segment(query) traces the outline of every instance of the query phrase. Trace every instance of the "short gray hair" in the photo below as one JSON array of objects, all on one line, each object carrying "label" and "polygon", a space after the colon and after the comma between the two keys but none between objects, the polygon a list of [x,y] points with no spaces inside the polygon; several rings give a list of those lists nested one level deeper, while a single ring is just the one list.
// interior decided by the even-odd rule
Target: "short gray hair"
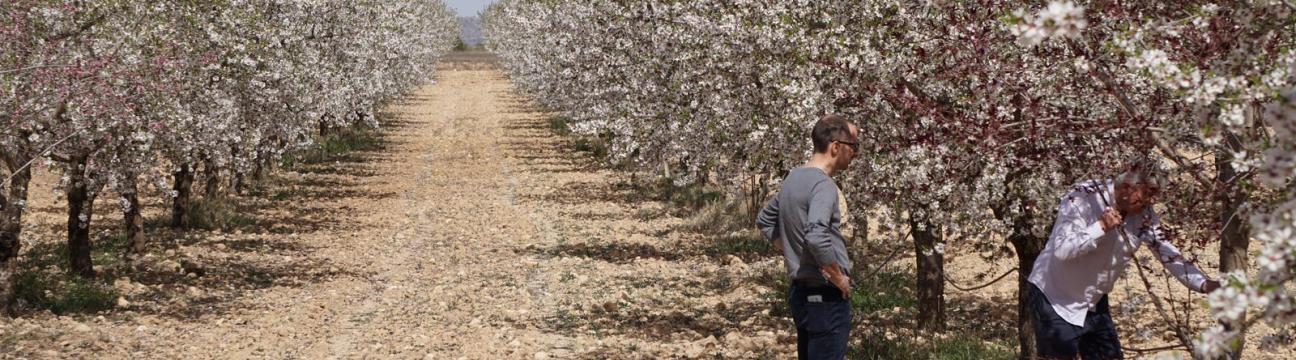
[{"label": "short gray hair", "polygon": [[1116,184],[1139,185],[1145,185],[1156,190],[1162,189],[1166,182],[1166,171],[1159,160],[1147,157],[1136,157],[1128,161],[1125,170],[1116,179]]}]

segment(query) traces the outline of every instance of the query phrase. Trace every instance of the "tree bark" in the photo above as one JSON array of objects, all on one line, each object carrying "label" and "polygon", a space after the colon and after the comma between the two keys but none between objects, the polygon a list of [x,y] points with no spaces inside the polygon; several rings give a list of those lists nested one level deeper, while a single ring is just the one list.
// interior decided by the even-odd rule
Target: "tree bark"
[{"label": "tree bark", "polygon": [[184,164],[174,173],[172,218],[171,227],[177,229],[188,229],[191,225],[191,217],[189,211],[192,199],[192,184],[194,180],[194,174],[190,164]]},{"label": "tree bark", "polygon": [[320,120],[318,124],[319,132],[320,136],[324,137],[332,135],[336,133],[336,128],[330,121],[328,117],[325,117]]},{"label": "tree bark", "polygon": [[265,161],[258,159],[252,171],[251,179],[259,184],[264,181],[265,177],[265,172],[264,167],[268,166]]},{"label": "tree bark", "polygon": [[928,330],[939,331],[945,329],[944,292],[945,285],[942,252],[936,250],[936,245],[940,243],[941,239],[940,229],[933,224],[927,219],[911,215],[910,224],[913,233],[917,270],[916,284],[918,308],[917,324],[919,328]]},{"label": "tree bark", "polygon": [[17,315],[14,305],[15,301],[15,284],[17,276],[17,265],[14,257],[0,261],[0,313],[7,317],[14,317]]},{"label": "tree bark", "polygon": [[263,183],[265,180],[268,172],[273,170],[276,165],[273,161],[276,161],[269,152],[259,152],[252,172],[252,176],[251,181],[254,183],[251,185],[257,185]]},{"label": "tree bark", "polygon": [[[1038,358],[1034,325],[1035,312],[1029,304],[1029,299],[1033,285],[1028,280],[1037,258],[1047,244],[1049,237],[1036,235],[1032,230],[1034,221],[1042,217],[1038,204],[1019,193],[1014,193],[1011,189],[1015,188],[1015,180],[1026,173],[1014,173],[1009,176],[1006,184],[1009,191],[1004,198],[1015,198],[1018,204],[1003,203],[993,208],[996,218],[1012,223],[1012,230],[1008,237],[1008,242],[1012,245],[1018,261],[1017,272],[1017,324],[1019,348],[1018,359],[1033,360]],[[1017,206],[1017,212],[1010,212],[1009,206]],[[1043,233],[1047,234],[1052,230],[1050,225]]]},{"label": "tree bark", "polygon": [[[858,211],[849,218],[853,223],[851,227],[853,233],[849,238],[850,241],[847,245],[848,255],[850,259],[854,259],[852,262],[851,276],[864,276],[869,273],[868,265],[863,261],[868,253],[868,246],[869,242],[868,235],[869,222],[868,218],[863,211]],[[864,282],[864,279],[859,280]]]},{"label": "tree bark", "polygon": [[246,175],[242,172],[236,172],[233,178],[231,186],[235,194],[240,195],[247,195],[246,182]]},{"label": "tree bark", "polygon": [[204,196],[207,198],[212,198],[220,196],[221,184],[220,167],[216,165],[215,161],[208,159],[204,165],[205,180],[204,189]]},{"label": "tree bark", "polygon": [[[1228,191],[1221,195],[1221,206],[1219,217],[1223,228],[1220,249],[1220,271],[1225,273],[1237,270],[1246,270],[1248,263],[1249,229],[1245,217],[1240,213],[1241,207],[1248,199],[1248,194],[1235,182],[1232,186],[1227,186]],[[1215,160],[1218,181],[1233,181],[1234,176],[1239,176],[1231,165],[1233,157],[1230,151],[1216,151]]]},{"label": "tree bark", "polygon": [[1029,228],[1017,228],[1009,238],[1017,255],[1018,262],[1017,281],[1018,285],[1017,304],[1018,317],[1017,322],[1019,347],[1020,351],[1019,359],[1037,359],[1036,342],[1034,328],[1034,321],[1035,313],[1029,305],[1029,298],[1032,285],[1028,280],[1036,259],[1047,243],[1047,237],[1038,237],[1029,233]]},{"label": "tree bark", "polygon": [[124,209],[123,218],[126,231],[127,246],[126,246],[122,257],[129,260],[135,256],[144,254],[146,241],[143,227],[144,221],[142,214],[142,205],[139,200],[137,182],[135,176],[130,176],[126,178],[122,195],[126,201],[128,208]]},{"label": "tree bark", "polygon": [[66,192],[68,204],[68,216],[67,220],[69,271],[84,278],[93,278],[95,274],[91,256],[90,228],[93,212],[93,205],[95,194],[85,175],[88,156],[82,156],[71,163],[70,174],[70,182],[67,187]]},{"label": "tree bark", "polygon": [[11,178],[5,187],[4,192],[0,192],[0,313],[13,316],[14,284],[17,270],[16,261],[21,245],[22,217],[24,213],[31,173],[30,167],[23,167],[32,159],[22,155],[20,150],[3,156],[5,163],[11,174]]},{"label": "tree bark", "polygon": [[[1221,240],[1219,251],[1219,270],[1223,273],[1235,271],[1244,271],[1248,268],[1249,227],[1244,215],[1240,212],[1242,205],[1249,200],[1247,192],[1240,186],[1238,179],[1234,179],[1238,175],[1231,164],[1233,156],[1231,151],[1217,150],[1214,155],[1218,182],[1228,182],[1232,185],[1225,185],[1225,192],[1220,195],[1221,204],[1219,218],[1222,225]],[[1226,145],[1235,150],[1240,149],[1241,145],[1233,133],[1225,133]],[[1228,358],[1236,360],[1241,358],[1243,349],[1239,349],[1235,352],[1229,351]],[[1246,334],[1242,331],[1237,334],[1239,341],[1244,341]],[[1229,324],[1225,324],[1226,330],[1236,330]]]}]

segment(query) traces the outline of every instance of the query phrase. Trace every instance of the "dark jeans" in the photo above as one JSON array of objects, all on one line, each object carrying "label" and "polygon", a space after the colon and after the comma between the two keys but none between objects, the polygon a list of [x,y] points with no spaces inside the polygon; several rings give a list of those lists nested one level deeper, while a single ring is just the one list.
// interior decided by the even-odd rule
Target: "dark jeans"
[{"label": "dark jeans", "polygon": [[1083,327],[1070,324],[1060,317],[1052,307],[1048,299],[1036,286],[1032,285],[1030,303],[1035,313],[1034,322],[1037,347],[1040,359],[1073,359],[1078,355],[1085,360],[1123,359],[1119,338],[1110,314],[1110,309],[1106,295],[1098,302],[1094,310],[1087,313]]},{"label": "dark jeans", "polygon": [[798,351],[798,358],[802,360],[811,359],[824,359],[839,360],[846,356],[847,342],[851,328],[851,314],[850,303],[841,296],[840,290],[835,287],[826,285],[809,285],[793,282],[789,294],[789,304],[797,331]]}]

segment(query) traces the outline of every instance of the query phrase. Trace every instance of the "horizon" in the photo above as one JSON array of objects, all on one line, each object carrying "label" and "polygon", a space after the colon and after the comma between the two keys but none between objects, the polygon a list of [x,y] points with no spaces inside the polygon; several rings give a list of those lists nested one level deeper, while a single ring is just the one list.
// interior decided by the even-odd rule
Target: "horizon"
[{"label": "horizon", "polygon": [[477,17],[478,13],[486,8],[490,4],[494,2],[493,0],[447,0],[445,4],[456,12],[459,17]]}]

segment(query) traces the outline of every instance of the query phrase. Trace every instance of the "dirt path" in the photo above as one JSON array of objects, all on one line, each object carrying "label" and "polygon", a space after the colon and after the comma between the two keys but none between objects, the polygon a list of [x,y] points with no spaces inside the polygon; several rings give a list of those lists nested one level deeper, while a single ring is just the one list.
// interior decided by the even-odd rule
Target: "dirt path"
[{"label": "dirt path", "polygon": [[[682,220],[668,216],[663,204],[638,198],[617,174],[591,165],[548,129],[547,118],[515,95],[500,71],[462,60],[442,69],[439,80],[389,110],[398,121],[389,127],[386,148],[357,160],[288,174],[274,202],[267,200],[256,216],[272,223],[263,233],[200,233],[167,242],[151,264],[165,268],[170,261],[195,263],[207,270],[181,279],[140,278],[117,283],[133,304],[101,315],[37,315],[0,325],[0,357],[61,358],[426,358],[430,359],[587,358],[757,357],[792,353],[786,320],[769,314],[769,291],[743,279],[779,271],[772,259],[749,265],[737,258],[711,259],[689,244],[696,237],[678,230]],[[57,214],[35,220],[57,223]]]}]

